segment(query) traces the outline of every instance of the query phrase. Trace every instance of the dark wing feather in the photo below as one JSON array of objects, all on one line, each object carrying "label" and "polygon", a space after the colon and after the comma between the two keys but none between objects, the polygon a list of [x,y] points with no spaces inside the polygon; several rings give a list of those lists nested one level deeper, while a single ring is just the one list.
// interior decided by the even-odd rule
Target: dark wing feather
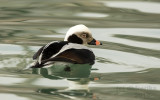
[{"label": "dark wing feather", "polygon": [[66,41],[62,41],[60,42],[51,42],[48,44],[43,48],[41,61],[44,60],[48,59],[55,54],[59,52],[64,45],[68,44],[68,42]]}]

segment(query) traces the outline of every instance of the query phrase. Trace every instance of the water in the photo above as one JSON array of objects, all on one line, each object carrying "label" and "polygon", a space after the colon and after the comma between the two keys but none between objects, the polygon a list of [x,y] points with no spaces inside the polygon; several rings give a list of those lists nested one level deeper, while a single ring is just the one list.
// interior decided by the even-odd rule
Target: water
[{"label": "water", "polygon": [[[159,7],[160,3],[158,0],[144,0],[132,1],[128,0],[122,1],[120,0],[116,1],[114,0],[110,1],[92,0],[88,1],[84,0],[79,1],[71,0],[28,0],[1,0],[0,3],[0,74],[0,97],[4,100],[60,100],[76,99],[77,100],[88,100],[92,99],[99,100],[113,100],[117,99],[122,100],[128,99],[133,100],[159,100],[160,88],[160,32],[160,11]],[[63,39],[68,28],[77,24],[84,24],[90,28],[94,37],[102,42],[103,46],[89,46],[94,52],[96,56],[96,62],[93,66],[83,65],[75,65],[68,68],[63,68],[63,66],[54,66],[51,68],[45,69],[23,70],[26,66],[32,62],[31,56],[43,45],[51,41],[58,41]]]}]

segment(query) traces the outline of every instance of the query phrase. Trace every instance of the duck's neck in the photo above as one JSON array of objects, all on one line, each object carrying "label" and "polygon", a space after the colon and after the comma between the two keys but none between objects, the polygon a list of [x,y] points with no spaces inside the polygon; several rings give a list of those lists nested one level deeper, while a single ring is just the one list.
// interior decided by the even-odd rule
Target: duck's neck
[{"label": "duck's neck", "polygon": [[69,36],[67,40],[68,42],[72,43],[83,44],[83,40],[76,35],[74,34],[70,36]]}]

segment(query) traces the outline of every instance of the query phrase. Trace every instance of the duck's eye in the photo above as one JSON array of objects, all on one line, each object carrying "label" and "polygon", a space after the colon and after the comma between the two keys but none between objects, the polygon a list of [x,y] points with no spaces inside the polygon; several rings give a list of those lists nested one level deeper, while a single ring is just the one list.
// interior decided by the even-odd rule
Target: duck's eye
[{"label": "duck's eye", "polygon": [[89,35],[85,33],[83,33],[82,36],[84,38],[89,38]]},{"label": "duck's eye", "polygon": [[86,38],[86,34],[82,34],[82,37],[85,38]]}]

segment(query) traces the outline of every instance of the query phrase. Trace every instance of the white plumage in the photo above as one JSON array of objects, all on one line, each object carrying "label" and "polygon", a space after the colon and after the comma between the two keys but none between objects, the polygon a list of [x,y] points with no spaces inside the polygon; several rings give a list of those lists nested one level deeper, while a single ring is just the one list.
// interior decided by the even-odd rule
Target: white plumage
[{"label": "white plumage", "polygon": [[91,34],[91,30],[90,32],[89,28],[82,24],[78,24],[80,25],[76,25],[72,27],[68,30],[64,39],[64,41],[68,41],[67,40],[69,36],[78,32],[86,32],[90,34]]}]

